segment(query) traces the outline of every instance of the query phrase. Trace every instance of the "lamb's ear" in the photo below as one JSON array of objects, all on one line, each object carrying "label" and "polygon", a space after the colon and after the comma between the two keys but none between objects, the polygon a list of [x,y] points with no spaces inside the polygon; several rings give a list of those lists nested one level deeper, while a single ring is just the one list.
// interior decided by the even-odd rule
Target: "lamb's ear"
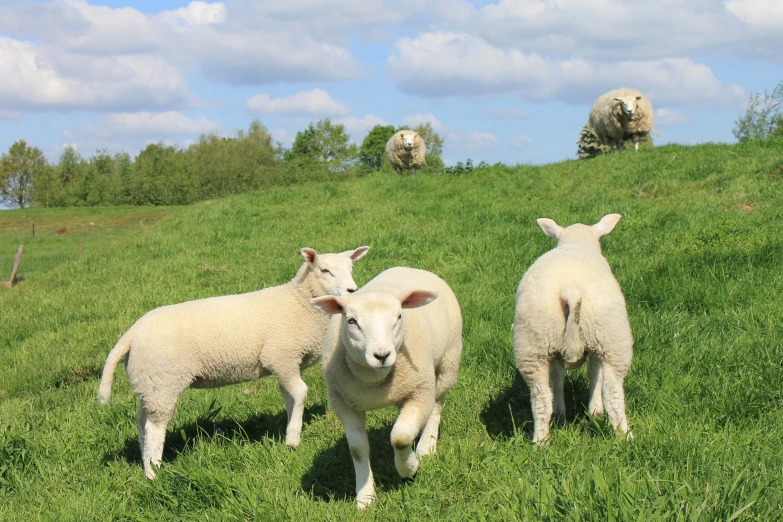
[{"label": "lamb's ear", "polygon": [[310,299],[310,305],[315,309],[327,315],[331,315],[341,313],[344,311],[345,301],[340,297],[326,295],[328,296],[322,296]]},{"label": "lamb's ear", "polygon": [[537,219],[537,224],[541,227],[545,234],[552,238],[557,239],[559,235],[562,231],[563,227],[559,226],[554,220],[547,218],[541,218]]},{"label": "lamb's ear", "polygon": [[346,251],[341,254],[348,256],[352,261],[356,261],[360,259],[370,250],[370,246],[363,246],[351,251]]},{"label": "lamb's ear", "polygon": [[620,98],[614,98],[615,102],[616,101],[622,102],[622,99]]},{"label": "lamb's ear", "polygon": [[308,247],[304,247],[299,251],[304,258],[307,263],[311,265],[313,264],[317,256],[317,252],[313,249]]},{"label": "lamb's ear", "polygon": [[592,226],[593,231],[595,236],[599,238],[611,232],[615,226],[622,216],[619,214],[608,214],[603,217],[599,222]]},{"label": "lamb's ear", "polygon": [[417,308],[428,304],[437,298],[439,294],[437,291],[423,290],[413,290],[411,291],[398,294],[397,296],[401,303],[402,308],[408,309],[411,308]]}]

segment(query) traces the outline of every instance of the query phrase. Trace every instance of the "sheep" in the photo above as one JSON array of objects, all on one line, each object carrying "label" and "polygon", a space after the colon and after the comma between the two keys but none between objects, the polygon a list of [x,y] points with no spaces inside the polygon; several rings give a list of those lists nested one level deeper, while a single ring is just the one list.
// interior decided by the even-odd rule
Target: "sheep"
[{"label": "sheep", "polygon": [[621,214],[608,214],[595,225],[574,224],[564,229],[551,219],[541,218],[536,221],[545,233],[558,241],[557,247],[538,258],[525,273],[517,289],[513,337],[516,365],[530,389],[534,425],[533,442],[543,444],[548,441],[550,420],[554,411],[557,422],[566,419],[563,392],[565,370],[577,369],[588,357],[589,411],[593,416],[602,414],[605,407],[615,433],[623,432],[629,440],[633,435],[629,430],[625,410],[623,382],[631,363],[633,341],[622,291],[601,251],[599,238],[611,232],[620,218]]},{"label": "sheep", "polygon": [[[365,411],[397,405],[400,412],[391,432],[391,443],[394,448],[396,469],[402,478],[414,477],[419,465],[418,457],[435,453],[444,396],[456,380],[462,348],[462,319],[458,302],[453,292],[443,280],[428,271],[396,266],[383,272],[350,296],[324,296],[310,300],[313,307],[327,314],[333,314],[324,339],[322,368],[327,386],[329,404],[344,425],[356,476],[357,507],[362,510],[374,501],[374,484],[369,458],[369,446],[365,425]],[[421,431],[415,453],[411,446]]]},{"label": "sheep", "polygon": [[386,153],[390,163],[398,175],[404,170],[413,169],[418,169],[426,165],[425,154],[426,156],[426,144],[418,133],[412,130],[400,130],[393,135],[387,142],[386,147]]},{"label": "sheep", "polygon": [[609,145],[612,150],[616,148],[623,149],[625,140],[632,138],[634,143],[634,149],[638,151],[640,139],[650,133],[653,129],[654,118],[652,106],[650,100],[640,92],[634,89],[622,88],[604,94],[598,98],[591,108],[589,115],[589,125],[598,138],[602,145]]},{"label": "sheep", "polygon": [[285,403],[288,420],[285,441],[287,447],[296,448],[300,441],[307,387],[301,377],[301,371],[319,361],[321,345],[329,320],[309,307],[309,299],[326,294],[344,295],[357,290],[352,275],[353,263],[365,255],[370,247],[363,247],[337,254],[318,254],[313,248],[302,248],[301,253],[305,260],[294,278],[286,284],[248,293],[207,298],[157,308],[144,315],[123,335],[107,357],[98,392],[98,401],[108,405],[114,372],[119,361],[124,357],[129,382],[141,400],[136,418],[145,476],[151,480],[157,475],[154,466],[160,466],[167,426],[173,416],[180,397],[187,388],[209,388],[256,379],[270,374],[275,376]]}]

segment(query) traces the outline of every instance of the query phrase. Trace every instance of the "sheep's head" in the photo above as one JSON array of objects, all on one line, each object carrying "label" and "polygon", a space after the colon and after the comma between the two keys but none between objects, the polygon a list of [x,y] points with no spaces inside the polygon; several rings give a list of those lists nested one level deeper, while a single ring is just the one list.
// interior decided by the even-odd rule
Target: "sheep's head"
[{"label": "sheep's head", "polygon": [[356,291],[357,286],[352,277],[353,263],[365,255],[370,247],[365,245],[354,250],[337,253],[318,254],[314,249],[305,247],[301,249],[301,253],[318,282],[323,290],[323,294],[338,296],[347,295]]},{"label": "sheep's head", "polygon": [[615,100],[619,102],[623,114],[628,120],[633,119],[637,109],[637,102],[643,98],[640,96],[636,96],[628,95],[620,98],[615,98]]},{"label": "sheep's head", "polygon": [[416,133],[401,133],[402,146],[405,151],[410,151],[413,149],[416,136]]},{"label": "sheep's head", "polygon": [[600,249],[598,240],[603,236],[611,232],[617,223],[621,218],[621,214],[607,214],[599,222],[591,226],[586,225],[579,223],[571,225],[565,228],[558,225],[554,220],[546,218],[540,218],[536,221],[542,229],[548,236],[558,240],[558,246],[569,243],[577,243],[581,244],[592,245]]},{"label": "sheep's head", "polygon": [[438,297],[437,291],[419,289],[393,293],[367,291],[344,297],[323,296],[311,300],[311,306],[327,314],[342,314],[342,323],[341,338],[348,357],[358,366],[387,373],[396,362],[397,354],[403,342],[403,326],[405,318],[404,310],[424,306]]}]

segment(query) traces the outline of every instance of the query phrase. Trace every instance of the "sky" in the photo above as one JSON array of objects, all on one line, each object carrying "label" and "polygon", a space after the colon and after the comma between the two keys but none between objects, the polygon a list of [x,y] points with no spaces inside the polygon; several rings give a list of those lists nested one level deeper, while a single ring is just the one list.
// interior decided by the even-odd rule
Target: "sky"
[{"label": "sky", "polygon": [[56,162],[65,147],[74,146],[86,159],[99,150],[136,153],[150,143],[160,142],[185,147],[203,133],[231,135],[257,117],[285,147],[311,122],[326,118],[343,125],[358,144],[375,124],[412,125],[428,120],[444,139],[443,156],[448,166],[466,160],[538,165],[575,157],[577,137],[597,96],[619,87],[637,88],[651,99],[655,113],[656,143],[733,142],[732,127],[753,92],[771,91],[783,77],[783,0],[362,0],[315,0],[192,2],[145,0],[72,0],[30,1],[0,0],[0,153],[22,138]]}]

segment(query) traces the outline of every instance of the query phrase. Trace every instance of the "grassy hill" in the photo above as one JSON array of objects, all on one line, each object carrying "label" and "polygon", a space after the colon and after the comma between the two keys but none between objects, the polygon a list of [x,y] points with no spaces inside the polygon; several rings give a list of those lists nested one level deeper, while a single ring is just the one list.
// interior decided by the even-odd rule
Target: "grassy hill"
[{"label": "grassy hill", "polygon": [[[539,167],[489,167],[464,176],[417,177],[373,176],[348,182],[298,185],[167,210],[159,222],[107,239],[105,245],[0,294],[0,520],[526,520],[772,520],[783,510],[783,233],[783,142],[765,144],[670,146]],[[137,401],[122,370],[117,370],[111,407],[101,407],[94,398],[105,356],[123,332],[146,311],[161,305],[215,295],[244,292],[289,281],[302,261],[298,249],[307,245],[323,252],[372,245],[372,251],[356,266],[355,279],[360,285],[389,266],[404,265],[432,270],[451,284],[463,307],[465,343],[459,380],[446,399],[438,454],[423,461],[415,481],[403,482],[396,474],[389,437],[396,410],[371,412],[368,424],[378,500],[366,513],[355,512],[354,474],[342,426],[329,408],[318,366],[304,373],[310,389],[301,446],[293,453],[283,446],[286,412],[274,379],[263,379],[254,394],[244,395],[246,385],[187,391],[168,430],[163,468],[153,483],[143,479],[134,418]],[[528,390],[514,368],[510,331],[516,285],[529,264],[555,244],[535,224],[536,217],[552,217],[561,224],[593,223],[612,211],[624,217],[602,246],[625,294],[635,340],[633,364],[625,386],[629,419],[636,438],[629,443],[614,439],[605,419],[588,417],[586,369],[568,373],[566,380],[567,424],[553,428],[549,448],[534,448]],[[46,211],[25,211],[35,219]]]}]

